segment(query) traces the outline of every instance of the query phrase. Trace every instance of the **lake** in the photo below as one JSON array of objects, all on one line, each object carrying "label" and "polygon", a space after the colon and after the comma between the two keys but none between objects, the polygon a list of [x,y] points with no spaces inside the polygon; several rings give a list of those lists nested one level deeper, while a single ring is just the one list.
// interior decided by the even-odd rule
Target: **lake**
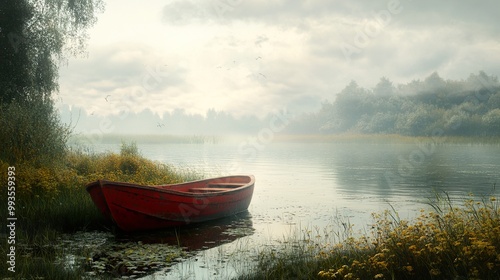
[{"label": "lake", "polygon": [[[401,218],[413,218],[422,208],[429,209],[428,202],[438,193],[447,193],[453,201],[460,201],[470,193],[480,197],[500,194],[496,186],[500,181],[500,145],[443,144],[431,141],[423,142],[410,142],[376,141],[372,143],[349,143],[345,141],[328,143],[256,142],[244,139],[207,144],[186,144],[178,143],[156,144],[137,143],[140,152],[143,156],[163,163],[170,164],[181,170],[194,170],[201,173],[206,177],[233,174],[253,174],[256,179],[254,195],[248,212],[232,219],[220,221],[210,224],[186,229],[180,236],[186,240],[192,237],[194,254],[184,261],[144,279],[228,279],[247,269],[246,263],[256,258],[259,249],[268,246],[278,246],[289,237],[309,231],[322,231],[327,228],[339,231],[347,224],[353,224],[356,231],[363,231],[370,227],[372,213],[394,208]],[[94,151],[119,151],[119,143],[95,145]]]}]

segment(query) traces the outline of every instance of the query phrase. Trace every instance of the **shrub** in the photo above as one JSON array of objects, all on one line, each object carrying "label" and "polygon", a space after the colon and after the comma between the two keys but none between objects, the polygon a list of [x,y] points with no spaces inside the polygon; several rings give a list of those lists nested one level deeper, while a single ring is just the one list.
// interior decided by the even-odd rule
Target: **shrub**
[{"label": "shrub", "polygon": [[[24,230],[30,234],[46,228],[67,231],[79,230],[89,225],[96,226],[101,216],[84,187],[88,183],[100,179],[105,179],[151,185],[175,183],[192,179],[200,179],[199,175],[192,173],[179,174],[170,166],[151,161],[138,155],[134,156],[130,154],[120,155],[111,153],[105,154],[88,154],[78,151],[69,151],[59,165],[47,166],[35,166],[28,162],[23,162],[15,165],[16,169],[16,203],[19,207],[18,216],[24,221],[19,227],[20,232]],[[10,164],[0,159],[0,168],[5,171]],[[0,172],[0,182],[7,182],[7,172]],[[3,202],[8,200],[4,197],[7,193],[5,189],[0,193],[0,198]],[[0,218],[5,219],[5,213],[0,213]],[[43,219],[41,219],[40,213],[43,213]]]},{"label": "shrub", "polygon": [[128,144],[126,142],[122,141],[120,149],[120,155],[125,156],[139,156],[139,151],[136,142],[133,141]]},{"label": "shrub", "polygon": [[330,258],[342,254],[346,251],[351,252],[343,263],[335,263],[333,267],[322,270],[318,273],[319,277],[329,279],[496,279],[500,273],[500,208],[496,198],[492,196],[489,200],[477,201],[471,197],[465,201],[463,207],[453,207],[450,202],[446,205],[432,204],[436,212],[429,212],[422,210],[420,215],[413,224],[405,220],[400,220],[397,215],[387,211],[380,215],[374,215],[375,223],[372,227],[371,239],[365,236],[358,239],[351,238],[346,242],[332,249],[324,251],[320,254],[322,258]]},{"label": "shrub", "polygon": [[71,131],[69,127],[60,123],[58,114],[53,107],[52,101],[47,101],[37,100],[23,103],[14,102],[7,104],[0,104],[0,126],[2,129],[0,136],[0,141],[3,147],[0,151],[0,159],[12,165],[22,162],[29,162],[36,167],[45,166],[51,166],[61,162],[66,152],[66,143]]}]

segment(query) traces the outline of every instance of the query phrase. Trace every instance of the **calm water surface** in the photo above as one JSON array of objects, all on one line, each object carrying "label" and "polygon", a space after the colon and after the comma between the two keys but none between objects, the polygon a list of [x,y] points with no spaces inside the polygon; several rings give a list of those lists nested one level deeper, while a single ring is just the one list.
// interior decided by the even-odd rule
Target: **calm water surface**
[{"label": "calm water surface", "polygon": [[[256,179],[254,195],[248,212],[239,217],[188,231],[185,236],[193,235],[202,236],[197,253],[187,260],[146,279],[228,279],[247,269],[244,264],[255,257],[260,247],[279,245],[286,237],[308,230],[341,227],[341,223],[352,223],[357,230],[367,229],[372,221],[370,214],[394,207],[402,218],[411,218],[423,208],[429,208],[426,203],[437,193],[446,192],[456,201],[471,193],[481,197],[500,193],[494,186],[500,182],[500,145],[435,145],[431,143],[387,144],[311,143],[270,143],[256,147],[244,142],[209,144],[139,144],[140,153],[148,158],[184,169],[191,169],[204,173],[206,177],[233,174],[253,174]],[[107,145],[103,144],[95,147],[96,151],[119,151],[119,144]],[[216,231],[221,237],[209,237],[205,232]]]}]

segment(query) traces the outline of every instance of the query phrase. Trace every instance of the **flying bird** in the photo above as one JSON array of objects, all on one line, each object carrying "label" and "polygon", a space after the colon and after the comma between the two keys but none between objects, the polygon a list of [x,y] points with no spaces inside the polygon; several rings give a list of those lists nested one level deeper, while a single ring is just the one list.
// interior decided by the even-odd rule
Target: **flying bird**
[{"label": "flying bird", "polygon": [[262,59],[262,57],[258,56],[260,57],[255,58],[255,60]]},{"label": "flying bird", "polygon": [[105,98],[106,102],[108,102],[108,98],[112,96],[111,95],[107,95]]},{"label": "flying bird", "polygon": [[159,123],[158,122],[157,127],[161,127],[160,128],[165,126],[165,124]]},{"label": "flying bird", "polygon": [[266,78],[266,76],[264,74],[260,73],[259,73],[262,77]]}]

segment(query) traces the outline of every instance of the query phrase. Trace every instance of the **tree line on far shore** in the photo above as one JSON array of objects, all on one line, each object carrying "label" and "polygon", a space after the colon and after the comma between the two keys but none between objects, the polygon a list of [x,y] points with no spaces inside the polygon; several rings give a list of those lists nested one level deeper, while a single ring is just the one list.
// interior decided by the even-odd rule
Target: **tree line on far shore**
[{"label": "tree line on far shore", "polygon": [[321,133],[325,134],[348,133],[375,134],[398,134],[412,136],[428,136],[437,131],[449,135],[472,136],[491,136],[500,135],[500,85],[497,77],[490,76],[482,71],[477,74],[471,74],[466,80],[444,80],[435,72],[423,80],[415,80],[409,83],[395,86],[389,79],[382,77],[377,85],[372,89],[363,88],[353,81],[337,94],[334,100],[324,102],[318,112],[302,115],[289,128],[289,132],[300,133]]},{"label": "tree line on far shore", "polygon": [[[482,71],[476,74],[471,74],[466,80],[444,80],[435,72],[423,80],[415,80],[406,84],[394,85],[389,79],[382,77],[376,86],[371,89],[361,87],[354,81],[350,82],[342,91],[332,96],[332,101],[324,101],[318,111],[296,115],[285,110],[259,118],[251,115],[238,118],[224,111],[208,110],[205,116],[200,114],[190,114],[182,109],[175,109],[172,113],[167,112],[160,116],[147,109],[138,113],[129,113],[125,119],[117,115],[106,116],[106,123],[112,124],[109,131],[101,131],[116,134],[202,134],[206,135],[255,134],[263,129],[268,128],[278,114],[283,127],[279,129],[279,133],[296,134],[396,134],[408,136],[427,136],[437,133],[445,135],[468,136],[493,136],[500,135],[500,85],[497,78]],[[79,119],[77,124],[82,130],[83,134],[96,134],[96,125],[103,117],[87,114],[83,108],[74,108],[64,107],[61,112],[64,119]],[[130,127],[134,127],[134,131],[130,131]]]}]

